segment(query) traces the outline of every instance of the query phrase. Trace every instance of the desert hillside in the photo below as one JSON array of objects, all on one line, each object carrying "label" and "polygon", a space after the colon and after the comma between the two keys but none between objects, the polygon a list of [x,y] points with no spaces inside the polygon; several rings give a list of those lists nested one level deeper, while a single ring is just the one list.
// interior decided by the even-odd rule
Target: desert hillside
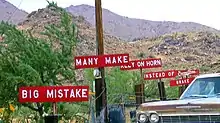
[{"label": "desert hillside", "polygon": [[[140,53],[144,53],[147,58],[148,56],[162,58],[164,67],[164,69],[173,68],[198,68],[204,71],[208,70],[211,71],[217,71],[216,63],[218,63],[220,51],[220,38],[219,34],[215,33],[207,32],[189,32],[187,33],[173,33],[165,35],[160,36],[156,38],[150,38],[139,40],[135,42],[127,42],[118,38],[105,33],[104,36],[104,45],[106,54],[121,53],[129,53],[132,59],[138,59],[137,55]],[[77,47],[77,55],[95,55],[96,50],[95,29],[92,25],[81,16],[73,16],[73,22],[77,25],[79,32],[79,37],[80,41]],[[29,14],[24,22],[20,23],[19,26],[20,29],[31,29],[35,36],[40,36],[39,33],[43,31],[45,25],[50,24],[55,24],[60,21],[59,15],[54,11],[47,8],[43,8],[45,9],[40,9]],[[215,69],[206,69],[213,66],[214,65]]]}]

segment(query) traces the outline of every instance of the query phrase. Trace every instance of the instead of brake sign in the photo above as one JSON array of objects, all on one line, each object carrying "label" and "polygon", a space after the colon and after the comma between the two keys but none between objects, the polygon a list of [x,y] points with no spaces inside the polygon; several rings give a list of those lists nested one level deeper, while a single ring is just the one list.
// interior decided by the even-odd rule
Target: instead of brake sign
[{"label": "instead of brake sign", "polygon": [[146,80],[159,79],[164,78],[172,78],[177,76],[178,75],[178,71],[174,70],[168,70],[166,71],[152,72],[144,73],[144,80]]}]

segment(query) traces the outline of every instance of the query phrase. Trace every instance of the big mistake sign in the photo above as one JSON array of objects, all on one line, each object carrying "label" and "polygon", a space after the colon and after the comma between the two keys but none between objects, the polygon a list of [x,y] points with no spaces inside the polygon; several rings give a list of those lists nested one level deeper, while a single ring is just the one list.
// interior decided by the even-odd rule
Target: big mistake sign
[{"label": "big mistake sign", "polygon": [[105,67],[118,66],[123,65],[127,65],[129,62],[129,54],[108,54],[110,55],[106,55],[90,56],[79,56],[75,57],[75,67],[76,69],[87,68],[92,68]]},{"label": "big mistake sign", "polygon": [[77,102],[88,101],[89,99],[89,86],[35,86],[31,87],[20,87],[19,90],[19,101],[20,103],[29,102]]}]

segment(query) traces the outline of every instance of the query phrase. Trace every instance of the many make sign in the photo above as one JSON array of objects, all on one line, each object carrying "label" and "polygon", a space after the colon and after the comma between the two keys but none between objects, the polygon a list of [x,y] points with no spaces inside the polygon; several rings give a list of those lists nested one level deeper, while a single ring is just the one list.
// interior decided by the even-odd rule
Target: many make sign
[{"label": "many make sign", "polygon": [[123,70],[130,70],[134,69],[147,68],[155,68],[160,67],[162,66],[162,62],[161,58],[150,58],[142,60],[137,60],[129,61],[129,64],[128,65],[124,65],[120,66],[120,69]]},{"label": "many make sign", "polygon": [[19,90],[19,101],[20,103],[29,102],[77,102],[88,101],[89,99],[89,86],[34,86],[30,87],[20,87]]},{"label": "many make sign", "polygon": [[107,55],[100,55],[96,56],[98,55],[92,56],[79,56],[75,57],[75,68],[77,69],[86,68],[90,68],[107,67],[116,66],[127,65],[129,62],[129,54],[111,54]]}]

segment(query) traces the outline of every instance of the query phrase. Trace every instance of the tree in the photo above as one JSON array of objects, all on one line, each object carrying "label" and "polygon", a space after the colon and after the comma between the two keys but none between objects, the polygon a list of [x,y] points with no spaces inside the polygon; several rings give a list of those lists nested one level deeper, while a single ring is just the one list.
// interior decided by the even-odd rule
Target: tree
[{"label": "tree", "polygon": [[108,101],[110,104],[115,103],[119,103],[129,96],[134,95],[134,81],[132,81],[132,76],[133,76],[131,72],[123,71],[119,70],[121,69],[117,67],[118,68],[112,68],[110,72],[109,71],[107,78],[106,76],[107,89],[108,97]]},{"label": "tree", "polygon": [[[33,37],[29,31],[25,32],[19,30],[14,26],[4,22],[1,22],[0,27],[0,36],[4,36],[4,40],[0,44],[0,105],[5,106],[9,103],[20,105],[17,101],[18,89],[20,86],[53,85],[60,85],[65,82],[75,83],[75,77],[73,65],[74,53],[77,41],[76,34],[76,26],[73,24],[71,16],[63,9],[58,6],[52,2],[48,7],[51,7],[61,14],[61,22],[57,25],[49,25],[45,27],[45,32],[42,32],[42,34],[47,36],[49,40]],[[33,110],[38,112],[42,116],[44,112],[44,103],[26,103],[21,105],[28,107]],[[58,45],[60,48],[54,48],[54,44]]]}]

